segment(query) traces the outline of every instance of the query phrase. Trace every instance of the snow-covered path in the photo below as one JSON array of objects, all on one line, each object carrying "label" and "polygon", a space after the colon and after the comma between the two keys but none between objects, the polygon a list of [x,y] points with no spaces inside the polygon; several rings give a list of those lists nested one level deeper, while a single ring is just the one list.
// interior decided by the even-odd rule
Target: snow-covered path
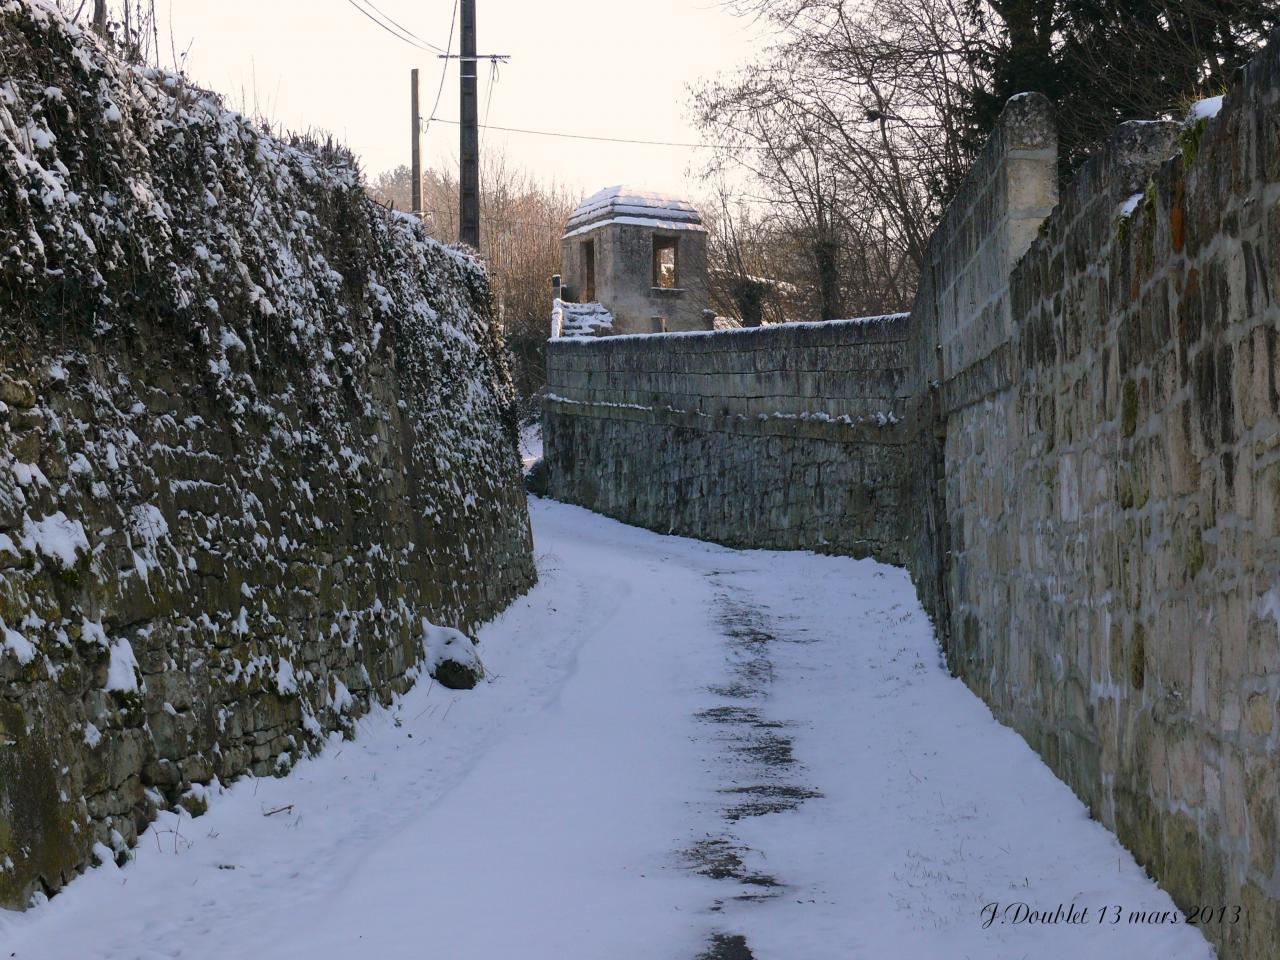
[{"label": "snow-covered path", "polygon": [[[520,960],[844,960],[894,958],[1207,958],[1213,955],[1197,930],[1183,925],[1130,925],[1129,910],[1174,910],[1173,905],[1026,746],[942,668],[928,623],[903,572],[867,561],[727,549],[635,530],[568,506],[536,501],[532,506],[543,582],[480,635],[491,681],[466,694],[423,684],[394,707],[361,720],[355,742],[335,742],[284,780],[244,780],[213,800],[209,814],[195,821],[166,815],[144,838],[133,863],[96,869],[49,903],[24,915],[0,914],[0,957],[40,960],[107,958],[224,958]],[[982,924],[991,902],[1089,908],[1084,925]],[[1103,905],[1124,911],[1119,924],[1097,916]]]}]

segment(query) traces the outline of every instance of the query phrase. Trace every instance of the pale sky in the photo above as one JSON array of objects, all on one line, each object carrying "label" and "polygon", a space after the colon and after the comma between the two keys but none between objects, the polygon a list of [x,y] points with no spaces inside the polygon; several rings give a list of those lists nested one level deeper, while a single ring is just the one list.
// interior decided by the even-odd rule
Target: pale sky
[{"label": "pale sky", "polygon": [[[717,0],[552,0],[478,0],[478,52],[510,54],[494,86],[488,116],[490,124],[602,136],[698,143],[701,137],[686,121],[686,84],[746,62],[760,43],[760,30],[722,10]],[[315,128],[335,133],[360,155],[369,176],[409,160],[409,71],[416,66],[422,71],[423,116],[430,115],[443,65],[434,52],[419,51],[381,30],[344,0],[159,0],[157,6],[179,51],[191,45],[185,68],[197,83],[225,93],[231,106],[258,112],[297,131]],[[504,150],[508,162],[588,194],[605,185],[621,183],[686,194],[699,192],[686,172],[700,152],[677,148],[611,144],[482,131],[482,151]],[[425,40],[446,47],[454,0],[371,0],[374,6]],[[424,139],[425,165],[456,169],[458,128],[432,123]],[[457,61],[449,65],[438,115],[458,119]],[[489,100],[490,66],[479,64],[481,121]]]}]

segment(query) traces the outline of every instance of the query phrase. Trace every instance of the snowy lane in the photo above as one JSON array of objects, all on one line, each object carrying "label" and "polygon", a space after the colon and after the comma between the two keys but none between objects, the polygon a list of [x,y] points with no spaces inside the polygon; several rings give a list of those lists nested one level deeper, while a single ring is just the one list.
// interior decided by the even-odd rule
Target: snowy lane
[{"label": "snowy lane", "polygon": [[[1029,749],[939,664],[937,649],[904,572],[866,561],[732,550],[635,530],[561,504],[532,505],[542,584],[481,633],[491,681],[466,694],[422,684],[391,709],[362,719],[355,742],[335,742],[284,780],[243,781],[212,800],[210,813],[196,821],[167,816],[143,838],[135,863],[94,870],[53,901],[25,915],[0,914],[0,954],[26,960],[100,958],[442,958],[446,960],[695,960],[717,937],[723,947],[705,956],[790,960],[910,958],[1211,957],[1198,931],[1183,925],[1130,926],[1127,911],[1175,908]],[[981,924],[990,902],[1089,908],[1085,925]],[[1096,922],[1102,905],[1122,906],[1123,923]]]}]

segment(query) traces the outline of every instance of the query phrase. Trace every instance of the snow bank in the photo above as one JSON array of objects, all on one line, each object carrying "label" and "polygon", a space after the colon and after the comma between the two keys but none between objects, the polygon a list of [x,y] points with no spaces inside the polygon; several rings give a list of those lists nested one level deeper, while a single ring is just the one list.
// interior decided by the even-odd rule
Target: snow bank
[{"label": "snow bank", "polygon": [[[257,960],[694,958],[715,931],[744,935],[759,960],[1013,960],[1208,960],[1213,954],[1194,924],[1098,924],[1098,906],[1119,903],[1128,911],[1177,911],[1172,902],[1012,731],[997,724],[980,700],[948,672],[906,572],[843,558],[733,551],[630,528],[574,508],[542,500],[532,510],[545,574],[536,591],[479,634],[495,679],[478,695],[421,684],[391,708],[364,719],[355,742],[333,744],[287,781],[260,780],[208,792],[209,814],[197,824],[164,814],[136,860],[117,871],[104,844],[99,868],[53,902],[24,917],[0,918],[0,942],[21,957],[123,960],[156,944],[194,958],[247,956]],[[985,923],[987,905],[1024,902],[1049,911],[1073,899],[1091,918],[1079,924]],[[661,627],[655,630],[654,597],[661,597]]]}]

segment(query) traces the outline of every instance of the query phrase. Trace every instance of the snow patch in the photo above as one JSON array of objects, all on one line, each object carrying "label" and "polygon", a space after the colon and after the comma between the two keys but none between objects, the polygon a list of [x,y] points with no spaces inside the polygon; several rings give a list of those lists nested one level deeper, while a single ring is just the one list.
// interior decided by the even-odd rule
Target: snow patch
[{"label": "snow patch", "polygon": [[1117,210],[1117,217],[1122,219],[1130,217],[1138,207],[1145,197],[1144,193],[1139,192],[1133,194],[1120,204]]},{"label": "snow patch", "polygon": [[23,665],[30,663],[34,658],[37,652],[35,646],[22,634],[8,627],[4,620],[0,617],[0,638],[3,644],[3,648],[8,651]]},{"label": "snow patch", "polygon": [[617,216],[598,221],[594,221],[565,234],[561,239],[570,239],[609,225],[630,225],[670,231],[683,231],[706,232],[706,228],[698,223],[681,220],[672,220],[649,217],[625,216]]},{"label": "snow patch", "polygon": [[110,658],[107,681],[104,689],[108,691],[123,692],[137,692],[139,688],[138,679],[139,665],[128,638],[121,638],[110,645]]},{"label": "snow patch", "polygon": [[599,302],[575,303],[566,302],[557,297],[553,301],[551,322],[553,338],[564,337],[590,337],[609,334],[612,330],[615,316]]},{"label": "snow patch", "polygon": [[16,480],[21,487],[50,487],[51,485],[38,465],[16,462],[10,465]]},{"label": "snow patch", "polygon": [[1193,123],[1201,119],[1210,119],[1217,116],[1223,105],[1224,97],[1220,95],[1199,100],[1191,106],[1187,116],[1188,123]]},{"label": "snow patch", "polygon": [[104,843],[98,841],[93,845],[92,850],[93,857],[98,863],[100,869],[104,869],[110,872],[114,872],[118,871],[114,851]]},{"label": "snow patch", "polygon": [[585,199],[571,214],[566,224],[566,238],[611,223],[633,223],[646,226],[663,226],[669,229],[684,229],[703,230],[701,216],[692,204],[674,195],[623,185],[615,185],[603,189]]},{"label": "snow patch", "polygon": [[521,426],[519,447],[523,466],[526,473],[538,461],[543,457],[544,447],[541,421]]},{"label": "snow patch", "polygon": [[288,659],[281,657],[276,668],[274,679],[278,692],[283,695],[290,695],[298,693],[297,675],[292,664]]},{"label": "snow patch", "polygon": [[475,649],[475,645],[467,635],[456,629],[432,624],[427,618],[422,618],[424,657],[424,663],[428,673],[434,673],[439,666],[446,661],[453,661],[483,675],[483,666]]},{"label": "snow patch", "polygon": [[83,527],[80,521],[69,518],[60,510],[37,521],[26,518],[22,538],[22,545],[25,550],[38,553],[69,569],[75,566],[79,553],[89,551],[89,543]]},{"label": "snow patch", "polygon": [[354,703],[354,699],[349,689],[341,679],[334,678],[334,692],[332,698],[332,708],[335,713],[342,714],[348,712],[352,707]]},{"label": "snow patch", "polygon": [[81,628],[83,641],[87,643],[93,643],[105,648],[110,647],[110,642],[104,629],[100,622],[83,619]]},{"label": "snow patch", "polygon": [[[675,331],[663,333],[637,333],[616,335],[610,339],[661,337],[667,338],[680,337],[753,337],[768,336],[770,331],[778,331],[796,328],[807,329],[827,328],[843,326],[855,326],[900,321],[908,317],[910,313],[894,313],[862,317],[845,318],[828,321],[789,321],[777,324],[767,324],[757,327],[739,327],[724,329],[685,331]],[[592,342],[592,338],[565,338],[565,342],[575,342],[587,345]]]},{"label": "snow patch", "polygon": [[167,521],[159,508],[152,504],[143,504],[132,509],[131,514],[134,530],[146,543],[151,545],[169,536],[169,527]]},{"label": "snow patch", "polygon": [[1280,587],[1273,586],[1257,600],[1257,612],[1260,617],[1265,617],[1269,616],[1280,625]]}]

